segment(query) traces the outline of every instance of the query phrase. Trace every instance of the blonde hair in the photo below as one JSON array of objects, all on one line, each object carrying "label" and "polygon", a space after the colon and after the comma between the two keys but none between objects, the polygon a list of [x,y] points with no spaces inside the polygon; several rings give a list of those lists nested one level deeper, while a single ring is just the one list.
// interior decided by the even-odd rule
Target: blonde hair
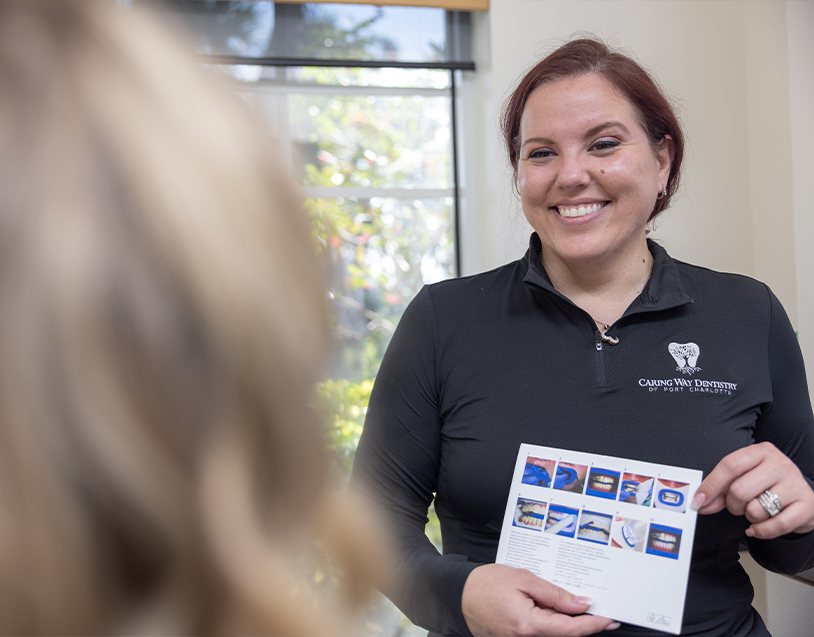
[{"label": "blonde hair", "polygon": [[[269,149],[269,141],[231,93],[198,68],[150,16],[105,2],[0,2],[0,339],[0,633],[51,634],[155,633],[315,635],[341,632],[344,608],[362,599],[370,546],[345,508],[335,506],[326,486],[330,474],[323,436],[308,405],[327,342],[326,311],[320,269],[312,251],[307,224],[288,177]],[[343,597],[335,607],[309,612],[316,599],[306,584],[314,565],[305,559],[315,540],[323,543],[346,570]]]}]

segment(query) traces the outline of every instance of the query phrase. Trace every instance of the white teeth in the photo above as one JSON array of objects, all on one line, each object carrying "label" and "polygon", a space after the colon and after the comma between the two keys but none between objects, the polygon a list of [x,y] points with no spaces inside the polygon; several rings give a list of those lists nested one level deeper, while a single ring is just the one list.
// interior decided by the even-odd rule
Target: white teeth
[{"label": "white teeth", "polygon": [[560,215],[566,217],[580,217],[599,211],[605,204],[603,203],[595,203],[595,204],[575,206],[558,206],[557,209]]}]

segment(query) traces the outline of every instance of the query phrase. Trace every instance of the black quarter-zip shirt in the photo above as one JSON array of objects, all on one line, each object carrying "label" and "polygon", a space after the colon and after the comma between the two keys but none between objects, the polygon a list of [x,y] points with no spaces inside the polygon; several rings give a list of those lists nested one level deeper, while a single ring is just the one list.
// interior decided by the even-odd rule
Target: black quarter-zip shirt
[{"label": "black quarter-zip shirt", "polygon": [[[460,606],[465,578],[477,565],[493,562],[519,444],[528,443],[699,469],[706,474],[730,451],[762,441],[771,441],[798,465],[810,482],[814,475],[814,423],[801,354],[793,329],[779,301],[764,284],[744,276],[721,273],[673,260],[660,245],[648,242],[654,261],[649,283],[607,333],[619,343],[604,343],[591,317],[555,290],[542,266],[540,241],[535,234],[525,257],[493,271],[425,286],[407,309],[391,341],[375,383],[354,467],[354,479],[365,484],[390,520],[399,549],[398,587],[388,593],[407,616],[436,635],[469,635]],[[746,539],[747,520],[724,512],[698,518],[684,618],[684,634],[712,637],[769,635],[751,605],[753,590],[737,559],[744,542],[759,563],[778,572],[795,572],[814,566],[814,533],[763,541]],[[429,505],[433,502],[441,525],[444,552],[440,555],[423,533]],[[665,634],[625,625],[612,635],[658,635]]]}]

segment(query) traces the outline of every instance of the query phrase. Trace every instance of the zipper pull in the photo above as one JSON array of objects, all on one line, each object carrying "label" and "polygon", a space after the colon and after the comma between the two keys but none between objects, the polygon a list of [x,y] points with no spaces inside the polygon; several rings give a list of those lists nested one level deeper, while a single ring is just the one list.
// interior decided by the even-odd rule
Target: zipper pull
[{"label": "zipper pull", "polygon": [[611,345],[616,345],[620,342],[619,338],[613,337],[608,335],[604,333],[600,333],[600,337],[601,341],[607,343]]}]

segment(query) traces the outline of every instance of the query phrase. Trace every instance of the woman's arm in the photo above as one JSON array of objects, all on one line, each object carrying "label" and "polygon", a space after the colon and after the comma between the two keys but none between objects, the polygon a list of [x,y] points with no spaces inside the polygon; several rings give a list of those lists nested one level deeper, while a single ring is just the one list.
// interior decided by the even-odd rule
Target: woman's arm
[{"label": "woman's arm", "polygon": [[[777,298],[769,291],[771,317],[768,347],[768,360],[772,389],[772,403],[766,407],[755,428],[755,445],[738,450],[726,456],[706,478],[699,489],[700,513],[714,513],[725,507],[735,515],[745,515],[752,524],[747,531],[747,543],[750,553],[763,567],[778,572],[793,573],[814,567],[814,423],[803,361],[798,342],[785,312]],[[771,518],[756,499],[767,488],[780,497],[784,507],[780,514]]]},{"label": "woman's arm", "polygon": [[425,287],[410,304],[400,321],[385,355],[374,385],[363,432],[354,462],[353,481],[364,487],[384,514],[396,544],[398,562],[391,589],[385,592],[412,621],[433,631],[454,634],[466,634],[466,625],[461,609],[461,596],[468,574],[479,564],[459,555],[440,555],[424,533],[428,508],[434,496],[440,463],[441,425],[439,414],[440,389],[437,372],[437,332],[433,307],[429,289]]}]

